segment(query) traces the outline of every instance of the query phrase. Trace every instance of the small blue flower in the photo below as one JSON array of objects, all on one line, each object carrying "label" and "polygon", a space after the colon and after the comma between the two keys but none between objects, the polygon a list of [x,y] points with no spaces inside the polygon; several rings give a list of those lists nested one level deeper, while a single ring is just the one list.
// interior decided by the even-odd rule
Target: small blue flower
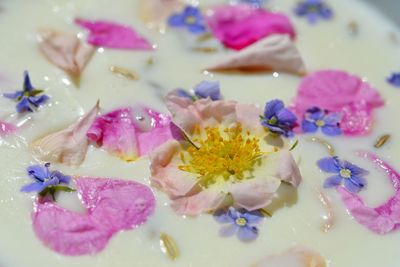
[{"label": "small blue flower", "polygon": [[214,101],[219,100],[221,99],[220,86],[218,81],[202,81],[202,82],[195,86],[193,92],[194,90],[194,94],[191,93],[181,88],[174,90],[174,92],[177,96],[190,99],[193,101],[204,98],[209,98]]},{"label": "small blue flower", "polygon": [[24,81],[22,90],[18,90],[13,93],[6,93],[2,95],[5,97],[17,101],[16,109],[19,114],[26,111],[33,112],[33,107],[36,108],[45,103],[49,98],[47,95],[42,94],[44,95],[38,96],[43,93],[43,90],[39,90],[34,88],[31,83],[28,72],[26,70],[24,73]]},{"label": "small blue flower", "polygon": [[52,186],[56,186],[60,184],[69,184],[71,177],[64,175],[58,171],[49,171],[50,163],[46,163],[45,165],[33,165],[27,168],[28,175],[34,180],[34,182],[26,185],[21,188],[21,192],[37,192],[39,193],[43,191],[47,188]]},{"label": "small blue flower", "polygon": [[319,19],[328,20],[332,18],[333,16],[333,12],[331,8],[322,0],[305,0],[303,1],[298,3],[294,10],[294,12],[297,16],[302,17],[306,17],[309,23],[313,24],[317,22]]},{"label": "small blue flower", "polygon": [[264,5],[265,1],[266,0],[240,0],[241,3],[245,3],[257,8],[261,8]]},{"label": "small blue flower", "polygon": [[387,78],[387,82],[394,86],[399,87],[400,87],[400,72],[396,73],[392,73],[392,75],[391,76]]},{"label": "small blue flower", "polygon": [[266,103],[264,111],[264,116],[261,116],[261,124],[265,127],[269,129],[272,133],[288,137],[293,135],[292,131],[296,124],[297,119],[295,115],[288,109],[284,107],[284,103],[280,100],[275,99]]},{"label": "small blue flower", "polygon": [[334,136],[342,134],[342,130],[340,128],[340,118],[339,114],[335,113],[328,114],[324,111],[317,107],[315,107],[308,110],[305,115],[305,119],[302,122],[302,128],[303,132],[308,133],[313,133],[317,132],[318,128],[322,128],[321,129],[323,133],[330,136]]},{"label": "small blue flower", "polygon": [[336,157],[327,157],[329,158],[324,158],[318,161],[317,164],[322,171],[329,173],[333,173],[336,174],[326,179],[324,183],[324,188],[338,187],[336,186],[343,185],[350,192],[354,193],[358,193],[361,189],[365,187],[367,183],[363,176],[367,175],[369,172],[347,161],[342,162]]},{"label": "small blue flower", "polygon": [[168,20],[168,24],[173,27],[184,27],[188,29],[191,33],[198,34],[204,33],[206,30],[203,17],[200,11],[197,7],[192,6],[188,5],[190,6],[186,6],[182,13],[172,15]]},{"label": "small blue flower", "polygon": [[258,234],[258,229],[255,225],[259,223],[263,218],[262,214],[257,211],[252,211],[250,212],[243,209],[237,210],[231,206],[228,210],[219,211],[214,214],[214,218],[221,223],[226,224],[220,231],[220,235],[226,237],[231,236],[236,234],[239,239],[244,242],[252,241],[257,238]]}]

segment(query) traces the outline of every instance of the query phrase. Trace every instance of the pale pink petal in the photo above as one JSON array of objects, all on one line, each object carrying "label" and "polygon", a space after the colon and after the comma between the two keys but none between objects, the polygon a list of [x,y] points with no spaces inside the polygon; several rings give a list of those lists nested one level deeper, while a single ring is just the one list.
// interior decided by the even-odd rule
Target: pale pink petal
[{"label": "pale pink petal", "polygon": [[86,155],[89,144],[86,134],[92,124],[95,120],[100,108],[98,102],[82,119],[67,128],[57,132],[52,133],[33,142],[30,148],[33,154],[39,159],[43,161],[64,163],[68,165],[76,166],[82,163]]},{"label": "pale pink petal", "polygon": [[253,267],[327,267],[326,260],[322,258],[320,254],[312,250],[302,247],[294,247],[280,254],[270,255],[255,264],[251,265]]},{"label": "pale pink petal", "polygon": [[253,72],[264,71],[270,71],[287,72],[299,75],[304,75],[306,71],[304,63],[298,50],[290,39],[288,35],[271,35],[249,46],[237,53],[232,53],[206,69],[210,71],[249,71]]},{"label": "pale pink petal", "polygon": [[353,135],[368,134],[373,120],[372,113],[373,109],[383,106],[384,102],[378,91],[362,80],[358,77],[343,71],[331,70],[321,70],[313,73],[305,77],[302,81],[298,89],[297,95],[292,106],[293,111],[301,118],[308,109],[315,106],[333,112],[337,112],[342,115],[341,124],[344,134]]},{"label": "pale pink petal", "polygon": [[200,190],[195,188],[198,180],[196,176],[184,171],[179,170],[179,153],[181,149],[179,141],[171,140],[160,146],[150,154],[150,158],[151,166],[150,164],[151,175],[150,179],[152,184],[169,195],[169,197],[173,199],[185,196],[191,193],[199,192],[197,191]]},{"label": "pale pink petal", "polygon": [[263,127],[260,122],[260,115],[262,114],[262,110],[257,106],[253,104],[244,104],[238,103],[236,106],[236,116],[237,122],[239,122],[243,127],[243,128],[252,130],[256,134],[261,133],[265,131]]},{"label": "pale pink petal", "polygon": [[317,189],[315,189],[317,196],[318,199],[324,208],[326,213],[327,214],[323,216],[323,222],[321,228],[323,232],[328,232],[331,228],[333,226],[334,220],[334,215],[331,202],[330,201],[326,195],[324,193]]},{"label": "pale pink petal", "polygon": [[163,114],[154,111],[148,108],[138,107],[118,109],[97,118],[87,133],[88,138],[111,153],[116,155],[127,161],[132,161],[143,155],[147,154],[166,141],[174,138],[174,127],[169,117]]},{"label": "pale pink petal", "polygon": [[178,12],[182,10],[184,6],[183,0],[139,0],[139,18],[151,28],[155,27],[162,30],[166,27],[166,22],[169,17],[173,14]]},{"label": "pale pink petal", "polygon": [[291,38],[295,38],[295,32],[292,24],[287,16],[283,14],[270,12],[263,9],[255,9],[249,5],[241,4],[235,5],[221,5],[213,8],[207,12],[206,20],[208,25],[214,36],[222,42],[226,46],[235,50],[239,50],[248,46],[267,36],[274,34],[288,34]]},{"label": "pale pink petal", "polygon": [[278,166],[277,173],[276,177],[280,178],[282,180],[291,184],[295,187],[298,187],[302,180],[302,177],[299,168],[292,155],[288,150],[281,150],[281,151],[274,153],[269,157],[276,157],[278,160]]},{"label": "pale pink petal", "polygon": [[129,26],[123,25],[117,23],[106,21],[91,21],[83,19],[76,19],[75,23],[84,28],[90,31],[90,33],[87,42],[95,46],[100,46],[108,48],[124,49],[141,50],[151,50],[153,49],[150,43],[145,39],[138,34],[134,29]]},{"label": "pale pink petal", "polygon": [[395,190],[395,195],[391,197],[388,201],[378,207],[374,208],[368,207],[358,195],[347,191],[344,187],[337,187],[337,190],[348,210],[355,219],[358,222],[366,227],[373,232],[381,235],[389,233],[399,229],[400,227],[400,174],[393,169],[393,168],[373,154],[365,152],[360,152],[360,156],[370,159],[378,166],[384,170],[387,174],[392,183]]},{"label": "pale pink petal", "polygon": [[281,183],[280,180],[274,177],[266,177],[262,178],[255,178],[240,182],[232,185],[229,190],[232,195],[235,205],[250,211],[256,210],[264,207],[268,205],[272,202],[273,198]]},{"label": "pale pink petal", "polygon": [[184,215],[195,216],[204,213],[214,211],[219,208],[220,208],[226,198],[226,194],[222,192],[210,190],[205,190],[194,195],[173,200],[171,206],[177,214]]},{"label": "pale pink petal", "polygon": [[16,126],[7,122],[3,121],[0,120],[0,137],[3,137],[11,134],[15,132],[16,130]]},{"label": "pale pink petal", "polygon": [[94,254],[99,252],[104,249],[111,237],[119,231],[132,229],[144,223],[153,212],[155,207],[155,199],[153,193],[147,186],[131,181],[118,180],[114,179],[90,178],[77,178],[76,183],[77,189],[87,210],[85,214],[81,214],[64,209],[54,202],[38,201],[32,214],[33,228],[38,238],[47,246],[53,250],[61,254],[71,256]]},{"label": "pale pink petal", "polygon": [[39,48],[42,53],[49,61],[69,74],[73,76],[78,76],[91,58],[95,51],[94,47],[84,44],[77,38],[76,34],[59,32],[51,29],[41,30],[39,34]]}]

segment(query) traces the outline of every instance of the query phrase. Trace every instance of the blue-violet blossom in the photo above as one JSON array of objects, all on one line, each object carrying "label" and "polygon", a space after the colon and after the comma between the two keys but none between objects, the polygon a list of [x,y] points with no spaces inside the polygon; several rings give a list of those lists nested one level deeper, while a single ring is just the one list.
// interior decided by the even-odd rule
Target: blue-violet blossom
[{"label": "blue-violet blossom", "polygon": [[302,17],[306,17],[309,23],[313,24],[317,22],[319,19],[328,20],[332,18],[333,16],[333,12],[331,8],[322,0],[305,0],[303,1],[298,3],[294,10],[294,12],[297,16]]},{"label": "blue-violet blossom", "polygon": [[196,7],[192,6],[188,5],[190,6],[186,6],[182,13],[171,15],[168,20],[168,24],[173,27],[185,27],[190,32],[196,34],[205,33],[206,29],[203,17],[200,10]]},{"label": "blue-violet blossom", "polygon": [[49,171],[50,163],[46,163],[45,165],[32,165],[27,168],[28,175],[34,180],[34,182],[26,185],[21,188],[21,192],[36,192],[40,193],[47,188],[52,186],[56,186],[62,184],[69,184],[71,177],[64,175],[58,171]]},{"label": "blue-violet blossom", "polygon": [[287,137],[294,135],[292,131],[296,124],[297,118],[289,109],[285,108],[284,103],[280,100],[276,99],[270,101],[266,103],[263,116],[261,116],[261,124],[265,127],[269,129],[273,134],[283,135]]},{"label": "blue-violet blossom", "polygon": [[38,95],[43,93],[43,90],[39,90],[34,88],[31,83],[29,75],[26,70],[24,73],[24,79],[23,86],[22,90],[18,90],[14,93],[5,93],[3,96],[7,98],[12,99],[18,102],[16,106],[17,113],[21,113],[26,111],[33,112],[33,107],[36,108],[45,103],[49,98],[47,95]]},{"label": "blue-violet blossom", "polygon": [[323,133],[330,136],[334,136],[342,134],[342,131],[339,124],[340,120],[340,115],[337,113],[332,113],[328,114],[323,110],[317,107],[315,107],[306,111],[305,118],[302,122],[302,128],[303,132],[308,133],[316,133],[319,127]]},{"label": "blue-violet blossom", "polygon": [[194,94],[191,93],[183,89],[177,89],[175,90],[175,94],[181,97],[187,98],[192,100],[194,101],[198,99],[205,98],[209,98],[214,101],[219,100],[221,99],[220,86],[218,81],[202,81],[202,82],[195,86],[193,90]]},{"label": "blue-violet blossom", "polygon": [[257,211],[247,211],[243,209],[237,210],[231,206],[229,209],[225,210],[218,211],[213,215],[217,221],[226,225],[222,227],[220,231],[220,235],[226,237],[231,236],[236,234],[239,240],[246,242],[251,241],[257,238],[258,234],[258,229],[255,225],[259,223],[263,218],[262,214]]},{"label": "blue-violet blossom", "polygon": [[333,173],[336,174],[326,179],[324,183],[324,187],[327,188],[335,187],[341,185],[342,185],[350,192],[354,193],[358,193],[361,189],[365,187],[367,183],[363,176],[367,175],[369,172],[347,161],[342,162],[336,157],[327,157],[329,158],[324,158],[318,161],[317,164],[322,171],[329,173]]},{"label": "blue-violet blossom", "polygon": [[392,85],[398,87],[400,87],[400,72],[396,73],[392,73],[392,75],[391,76],[387,78],[387,82],[388,82]]}]

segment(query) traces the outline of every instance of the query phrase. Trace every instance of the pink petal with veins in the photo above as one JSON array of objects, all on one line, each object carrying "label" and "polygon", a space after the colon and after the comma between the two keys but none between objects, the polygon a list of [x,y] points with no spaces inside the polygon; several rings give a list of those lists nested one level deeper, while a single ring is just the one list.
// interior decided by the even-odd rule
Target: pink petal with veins
[{"label": "pink petal with veins", "polygon": [[83,203],[87,209],[85,214],[73,212],[61,207],[56,202],[40,201],[36,202],[35,206],[35,210],[32,215],[33,224],[33,228],[38,238],[47,246],[53,250],[63,255],[74,256],[98,253],[105,248],[111,237],[118,232],[135,228],[144,223],[153,212],[155,207],[155,199],[151,190],[146,186],[133,181],[98,178],[75,178],[76,186]]},{"label": "pink petal with veins", "polygon": [[153,50],[152,45],[144,38],[137,33],[134,29],[129,26],[123,25],[117,23],[106,21],[91,21],[83,19],[76,19],[75,23],[84,28],[90,31],[90,33],[87,42],[95,46],[100,46],[108,48],[124,49],[139,50]]},{"label": "pink petal with veins", "polygon": [[289,19],[286,15],[279,13],[275,13],[261,9],[257,9],[245,4],[238,4],[236,5],[220,5],[213,8],[207,12],[206,21],[214,36],[222,42],[225,46],[236,50],[240,50],[254,43],[263,38],[273,34],[288,34],[293,40],[295,37],[295,33],[294,28]]}]

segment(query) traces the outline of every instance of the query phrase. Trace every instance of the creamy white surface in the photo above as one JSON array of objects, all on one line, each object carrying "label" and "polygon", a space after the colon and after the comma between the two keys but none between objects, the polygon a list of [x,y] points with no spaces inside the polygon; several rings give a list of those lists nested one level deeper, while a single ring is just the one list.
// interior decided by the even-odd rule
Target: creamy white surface
[{"label": "creamy white surface", "polygon": [[[0,16],[0,72],[8,78],[0,83],[0,92],[12,91],[21,87],[23,70],[28,69],[34,86],[44,88],[51,97],[50,104],[34,114],[28,114],[32,117],[19,131],[20,137],[11,137],[0,142],[0,267],[52,266],[65,267],[192,266],[247,266],[270,254],[282,251],[294,245],[304,245],[319,252],[327,259],[330,267],[398,267],[398,252],[400,232],[394,232],[385,236],[376,235],[357,223],[347,213],[335,190],[324,190],[332,201],[336,218],[333,228],[326,234],[321,231],[320,226],[323,210],[314,192],[315,187],[319,188],[327,175],[319,171],[314,162],[327,155],[324,147],[308,142],[302,137],[294,153],[301,161],[300,166],[304,181],[299,188],[296,203],[289,207],[283,207],[259,226],[260,237],[251,244],[243,244],[235,238],[222,238],[218,236],[219,225],[209,214],[193,218],[179,217],[172,212],[164,193],[154,190],[158,202],[156,211],[148,223],[134,230],[120,233],[113,237],[104,251],[94,256],[70,257],[59,255],[42,245],[33,232],[30,218],[34,196],[18,192],[20,187],[29,181],[25,172],[26,167],[37,162],[26,149],[29,142],[51,131],[68,125],[89,109],[100,99],[103,111],[137,103],[143,103],[165,112],[160,96],[175,87],[189,88],[204,79],[220,80],[224,98],[263,105],[268,99],[279,98],[288,103],[294,97],[300,78],[286,74],[228,75],[203,73],[201,69],[218,58],[219,54],[193,53],[179,31],[169,30],[165,35],[148,29],[137,19],[137,1],[123,0],[38,0],[34,1],[7,0],[0,2],[4,9]],[[393,71],[399,69],[400,47],[390,42],[388,35],[396,29],[380,15],[360,1],[336,0],[330,2],[335,12],[335,20],[311,26],[302,19],[292,17],[298,34],[297,44],[310,71],[326,68],[343,69],[363,77],[380,91],[386,102],[386,106],[376,111],[376,122],[370,136],[360,138],[330,138],[340,157],[350,160],[369,170],[368,187],[361,194],[369,205],[379,205],[394,192],[385,175],[375,170],[370,162],[354,157],[354,151],[358,149],[372,150],[375,139],[385,133],[392,133],[391,141],[379,150],[379,154],[400,170],[399,155],[400,150],[398,117],[400,113],[399,92],[386,83],[385,78]],[[67,75],[49,63],[38,51],[35,33],[41,26],[75,32],[85,32],[72,23],[75,17],[112,20],[132,25],[159,48],[154,52],[139,52],[99,49],[83,73],[80,89],[69,83]],[[148,160],[144,158],[134,163],[126,163],[92,146],[84,163],[76,169],[58,165],[52,165],[67,174],[130,179],[149,184]],[[175,238],[181,251],[181,257],[173,263],[160,251],[158,234],[162,230]],[[134,69],[140,76],[140,81],[131,81],[117,76],[108,71],[111,65]],[[0,118],[9,119],[14,110],[14,102],[0,97]],[[289,12],[296,1],[275,1],[268,4],[273,10]],[[64,195],[59,200],[72,209],[80,209],[75,194]],[[347,24],[353,19],[360,24],[360,33],[355,37],[348,35]],[[146,62],[151,55],[156,63],[147,67]],[[155,82],[162,87],[157,91],[148,82]],[[217,1],[200,1],[203,6]]]}]

